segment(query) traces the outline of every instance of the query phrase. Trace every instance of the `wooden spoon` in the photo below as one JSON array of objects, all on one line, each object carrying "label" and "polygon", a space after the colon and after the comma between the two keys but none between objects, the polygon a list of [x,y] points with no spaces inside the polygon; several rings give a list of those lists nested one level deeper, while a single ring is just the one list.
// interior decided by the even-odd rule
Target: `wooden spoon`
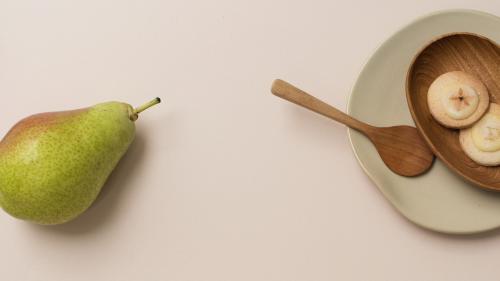
[{"label": "wooden spoon", "polygon": [[421,137],[416,128],[408,126],[376,127],[367,124],[357,120],[316,98],[286,82],[278,79],[273,82],[271,92],[277,96],[330,118],[362,133],[368,137],[375,146],[385,164],[395,173],[404,176],[417,176],[427,171],[433,163],[434,155]]},{"label": "wooden spoon", "polygon": [[417,127],[435,154],[439,158],[453,171],[467,180],[481,187],[490,190],[500,191],[500,166],[492,167],[482,166],[472,161],[463,151],[459,142],[459,131],[446,128],[440,125],[431,115],[427,103],[427,94],[430,84],[440,75],[446,72],[460,70],[477,77],[486,85],[490,96],[490,102],[500,103],[500,47],[497,43],[479,35],[467,33],[455,33],[444,35],[434,40],[427,45],[417,54],[408,71],[406,87],[407,101],[412,115]]}]

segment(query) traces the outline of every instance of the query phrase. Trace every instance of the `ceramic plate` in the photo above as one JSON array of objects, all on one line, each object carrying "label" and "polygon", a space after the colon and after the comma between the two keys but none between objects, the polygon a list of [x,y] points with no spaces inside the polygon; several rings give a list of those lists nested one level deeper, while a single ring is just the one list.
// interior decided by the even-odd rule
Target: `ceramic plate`
[{"label": "ceramic plate", "polygon": [[[348,132],[354,152],[361,166],[392,205],[406,218],[418,225],[431,230],[447,233],[464,234],[483,232],[500,227],[500,194],[482,190],[471,184],[464,181],[445,167],[438,159],[429,172],[422,176],[414,178],[405,178],[392,173],[384,164],[367,138],[352,129]],[[351,93],[348,105],[348,113],[375,126],[388,126],[406,124],[414,126],[405,97],[405,79],[410,63],[419,50],[434,38],[444,34],[455,32],[471,32],[485,36],[500,43],[500,18],[486,13],[468,10],[451,10],[432,14],[419,19],[400,30],[377,49],[362,71]]]}]

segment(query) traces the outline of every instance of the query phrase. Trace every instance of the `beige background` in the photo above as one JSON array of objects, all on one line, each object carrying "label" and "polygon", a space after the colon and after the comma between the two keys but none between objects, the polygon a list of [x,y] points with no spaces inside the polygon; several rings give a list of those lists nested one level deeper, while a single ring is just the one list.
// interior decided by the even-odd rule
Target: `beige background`
[{"label": "beige background", "polygon": [[500,231],[469,237],[446,236],[423,230],[408,222],[392,209],[358,165],[349,145],[345,128],[270,95],[269,87],[273,79],[279,77],[289,80],[340,108],[345,108],[349,91],[359,71],[374,49],[404,24],[425,13],[446,8],[473,8],[500,15],[500,3],[496,0],[454,1],[182,1],[54,0],[38,1],[0,0],[0,93],[2,104],[1,135],[5,134],[13,123],[31,113],[81,107],[108,100],[120,100],[138,104],[158,95],[166,102],[140,116],[137,139],[111,178],[96,204],[80,218],[66,225],[55,227],[41,227],[22,222],[0,213],[0,279],[5,280],[126,280],[212,281],[233,280],[499,280]]}]

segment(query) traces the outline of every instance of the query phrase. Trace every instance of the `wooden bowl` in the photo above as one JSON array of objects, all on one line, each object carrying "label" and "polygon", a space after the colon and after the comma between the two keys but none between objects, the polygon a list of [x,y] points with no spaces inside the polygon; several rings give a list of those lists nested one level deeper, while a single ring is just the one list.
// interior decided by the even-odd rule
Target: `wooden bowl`
[{"label": "wooden bowl", "polygon": [[407,74],[406,89],[407,100],[410,111],[418,129],[437,157],[442,161],[453,171],[467,180],[481,187],[489,190],[500,191],[500,167],[490,167],[482,166],[474,162],[464,153],[459,143],[459,130],[448,129],[441,125],[431,116],[427,103],[427,93],[430,85],[439,75],[451,71],[460,70],[471,74],[479,78],[488,88],[491,102],[500,103],[500,45],[484,37],[475,34],[465,33],[453,33],[438,38],[426,46],[414,59]]}]

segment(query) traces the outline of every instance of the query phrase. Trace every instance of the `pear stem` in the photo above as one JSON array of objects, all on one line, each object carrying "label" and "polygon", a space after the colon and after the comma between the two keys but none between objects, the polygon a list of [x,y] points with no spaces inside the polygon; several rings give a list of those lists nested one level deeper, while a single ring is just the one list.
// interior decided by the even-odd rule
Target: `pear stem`
[{"label": "pear stem", "polygon": [[154,99],[145,104],[142,105],[134,109],[132,113],[131,111],[130,118],[132,121],[136,121],[138,118],[138,114],[155,105],[160,103],[161,101],[162,100],[158,97]]}]

